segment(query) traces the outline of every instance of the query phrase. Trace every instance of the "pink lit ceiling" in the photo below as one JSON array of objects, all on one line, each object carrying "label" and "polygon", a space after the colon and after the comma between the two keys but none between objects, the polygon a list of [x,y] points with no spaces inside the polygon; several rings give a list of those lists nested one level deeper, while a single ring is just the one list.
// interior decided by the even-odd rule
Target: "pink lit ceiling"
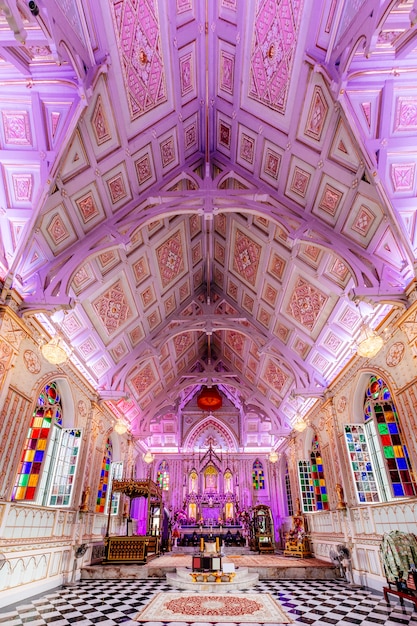
[{"label": "pink lit ceiling", "polygon": [[[263,450],[277,445],[291,430],[297,410],[307,410],[352,356],[363,318],[378,323],[393,304],[405,305],[404,290],[413,279],[416,256],[417,75],[415,3],[383,0],[175,0],[84,0],[39,0],[34,16],[25,1],[0,1],[0,144],[1,156],[0,221],[0,271],[4,300],[12,287],[24,298],[20,314],[41,324],[49,334],[59,333],[73,349],[71,359],[119,418],[126,420],[134,435],[153,449],[178,450],[203,446],[207,437],[230,450]],[[218,385],[224,404],[203,430],[195,398],[202,385]]]}]

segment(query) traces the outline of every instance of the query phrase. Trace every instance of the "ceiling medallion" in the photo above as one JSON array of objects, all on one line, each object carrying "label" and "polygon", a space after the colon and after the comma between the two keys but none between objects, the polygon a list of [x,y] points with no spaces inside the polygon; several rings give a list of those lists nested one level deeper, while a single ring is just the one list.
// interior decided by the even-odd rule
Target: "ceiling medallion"
[{"label": "ceiling medallion", "polygon": [[141,65],[146,65],[147,61],[148,63],[148,58],[146,53],[142,48],[139,53],[139,60]]},{"label": "ceiling medallion", "polygon": [[199,408],[205,411],[214,411],[221,408],[222,404],[222,398],[219,392],[216,387],[209,387],[211,388],[204,387],[200,393],[197,398],[197,404]]}]

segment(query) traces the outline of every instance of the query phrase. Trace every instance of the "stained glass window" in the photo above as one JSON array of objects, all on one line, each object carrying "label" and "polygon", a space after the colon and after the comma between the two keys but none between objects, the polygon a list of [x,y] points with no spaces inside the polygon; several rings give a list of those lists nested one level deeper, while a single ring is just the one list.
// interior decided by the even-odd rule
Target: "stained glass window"
[{"label": "stained glass window", "polygon": [[290,516],[294,515],[291,488],[289,472],[288,463],[286,463],[285,470],[285,487],[287,504],[288,514]]},{"label": "stained glass window", "polygon": [[17,480],[12,495],[12,500],[22,500],[35,501],[47,448],[50,432],[54,424],[62,425],[62,411],[61,400],[57,385],[53,382],[45,386],[38,398],[28,431],[19,466]]},{"label": "stained glass window", "polygon": [[256,490],[264,489],[265,485],[264,472],[262,463],[257,459],[253,464],[252,479],[253,477],[253,488]]},{"label": "stained glass window", "polygon": [[162,490],[169,491],[169,467],[167,461],[163,460],[159,465],[157,476],[157,482]]},{"label": "stained glass window", "polygon": [[366,432],[365,425],[356,424],[345,425],[345,435],[351,467],[354,479],[357,496],[360,503],[371,502],[380,502],[380,497],[378,488],[377,477],[372,462],[370,448]]},{"label": "stained glass window", "polygon": [[299,461],[298,465],[300,486],[302,499],[302,508],[303,512],[311,512],[315,511],[315,503],[313,482],[312,477],[310,463],[309,461]]},{"label": "stained glass window", "polygon": [[313,440],[310,458],[311,462],[311,477],[313,484],[315,500],[316,510],[328,510],[329,506],[327,490],[324,477],[322,457],[321,458],[320,445],[316,434]]},{"label": "stained glass window", "polygon": [[77,463],[81,440],[81,431],[72,429],[63,429],[61,435],[59,446],[57,452],[56,469],[51,488],[49,498],[49,506],[68,506],[70,503],[75,477]]},{"label": "stained glass window", "polygon": [[110,479],[110,471],[113,455],[112,444],[109,438],[106,443],[105,450],[103,458],[98,491],[97,495],[96,508],[96,513],[104,513],[105,511],[106,500]]},{"label": "stained glass window", "polygon": [[[123,476],[123,462],[112,462],[110,470],[110,477],[107,489],[107,493],[111,493],[112,487],[112,483],[114,479],[121,479]],[[121,493],[119,492],[113,492],[111,499],[111,515],[117,515],[119,508]],[[109,498],[107,498],[106,503],[106,509],[105,511],[107,515],[109,511]]]},{"label": "stained glass window", "polygon": [[408,496],[415,496],[417,492],[416,485],[413,479],[412,470],[407,447],[403,437],[396,407],[388,387],[384,380],[375,376],[371,376],[365,393],[364,412],[365,426],[370,446],[371,457],[384,499]]}]

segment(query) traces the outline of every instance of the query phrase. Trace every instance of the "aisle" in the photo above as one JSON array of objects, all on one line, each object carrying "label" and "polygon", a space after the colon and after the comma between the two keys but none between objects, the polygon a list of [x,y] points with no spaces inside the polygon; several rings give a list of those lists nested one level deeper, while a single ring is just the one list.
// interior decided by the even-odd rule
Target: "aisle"
[{"label": "aisle", "polygon": [[[68,626],[76,624],[76,626],[115,626],[119,624],[131,626],[185,626],[183,622],[137,622],[131,621],[156,593],[174,590],[161,580],[122,581],[112,580],[103,581],[93,580],[80,582],[76,587],[60,589],[12,609],[4,609],[0,614],[0,624],[10,626],[23,626],[29,624],[33,626]],[[387,605],[382,596],[364,589],[353,589],[341,581],[265,581],[252,588],[251,592],[270,593],[277,599],[295,624],[306,624],[310,626],[323,626],[329,624],[336,626],[354,625],[359,626],[417,626],[417,612],[413,613],[410,604],[403,608],[398,604]],[[212,626],[221,622],[200,622],[197,626]],[[227,626],[240,626],[238,622]]]}]

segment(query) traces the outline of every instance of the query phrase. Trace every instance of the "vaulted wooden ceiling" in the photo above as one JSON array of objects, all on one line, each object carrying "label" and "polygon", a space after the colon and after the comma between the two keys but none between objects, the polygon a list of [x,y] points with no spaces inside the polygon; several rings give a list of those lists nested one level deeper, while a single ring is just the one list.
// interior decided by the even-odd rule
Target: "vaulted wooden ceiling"
[{"label": "vaulted wooden ceiling", "polygon": [[[168,3],[155,0],[41,1],[0,0],[0,156],[2,175],[0,194],[0,271],[4,300],[12,287],[23,297],[20,314],[52,335],[59,334],[73,351],[70,359],[134,433],[153,449],[178,450],[201,446],[208,433],[229,450],[261,450],[276,446],[290,432],[297,412],[307,410],[354,354],[363,318],[376,326],[393,307],[406,307],[405,288],[414,278],[416,238],[416,198],[417,67],[415,51],[416,11],[415,2],[319,0],[178,0]],[[202,414],[195,401],[202,386],[217,386],[223,397],[223,408],[200,429]]]}]

